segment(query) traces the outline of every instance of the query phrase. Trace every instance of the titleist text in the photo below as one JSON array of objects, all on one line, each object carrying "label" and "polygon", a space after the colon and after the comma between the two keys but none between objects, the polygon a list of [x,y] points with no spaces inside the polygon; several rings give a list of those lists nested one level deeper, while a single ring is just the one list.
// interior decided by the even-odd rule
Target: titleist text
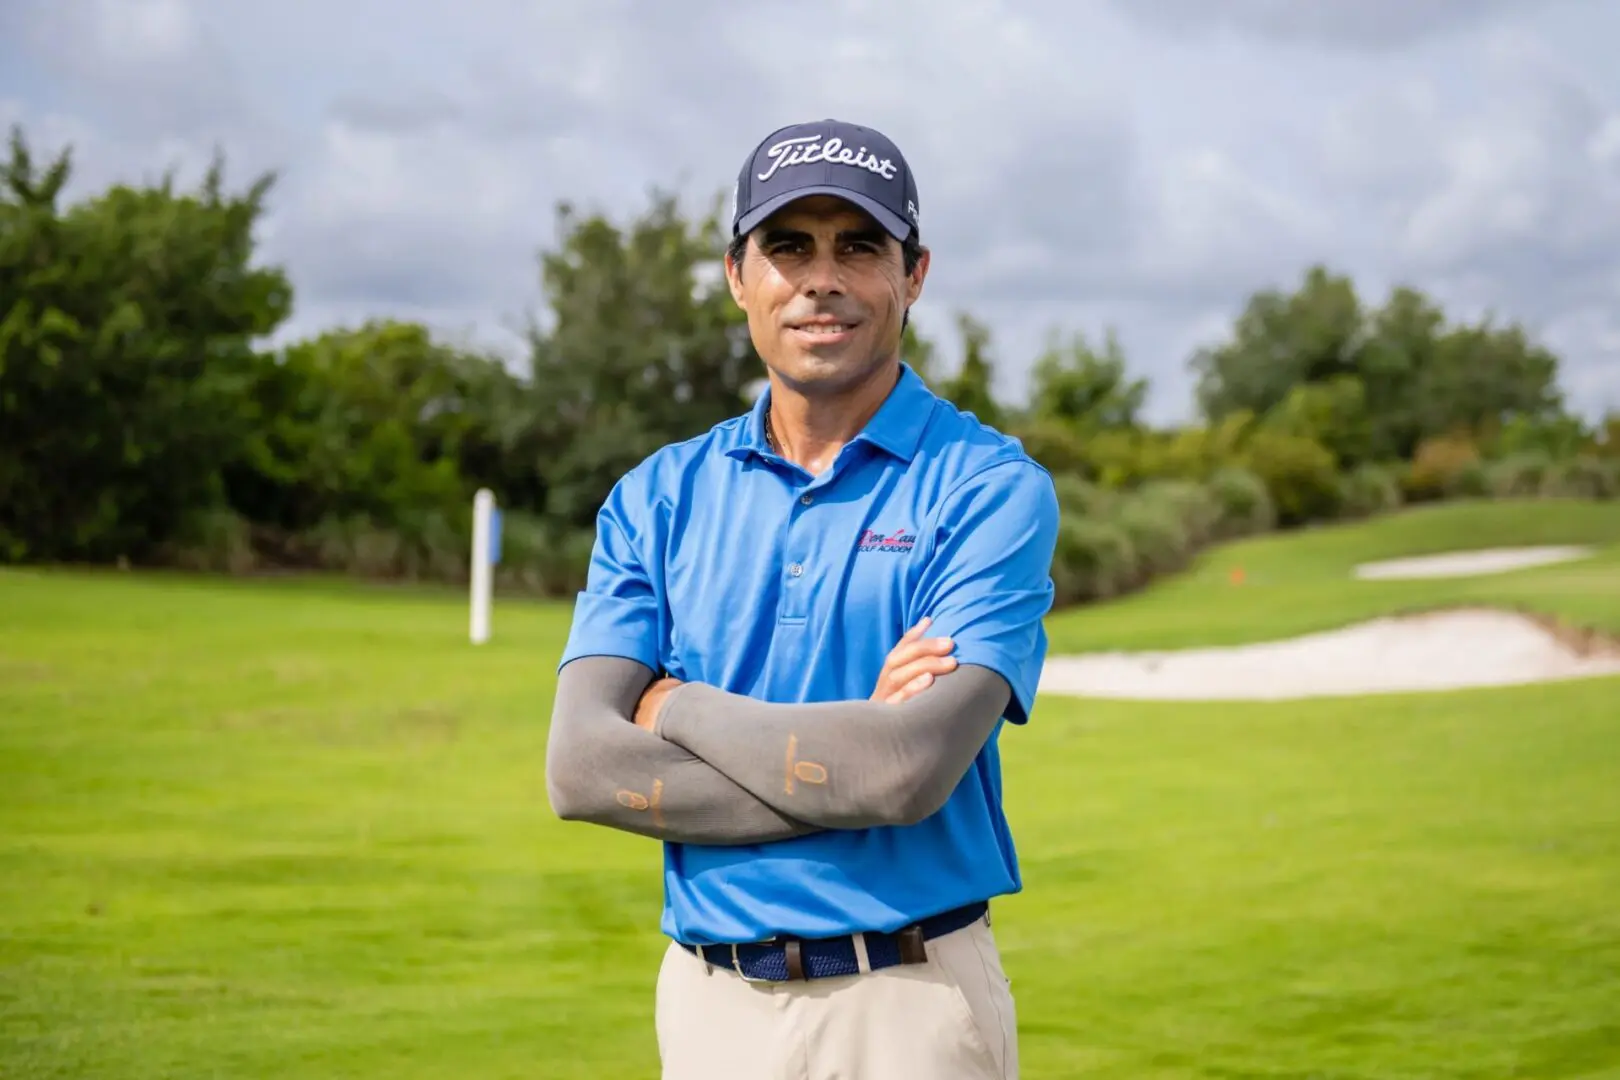
[{"label": "titleist text", "polygon": [[767,149],[766,154],[771,160],[770,166],[756,177],[761,181],[769,180],[780,168],[820,162],[825,162],[855,166],[892,180],[897,172],[897,166],[887,158],[880,159],[868,154],[864,146],[853,152],[836,137],[823,144],[820,136],[803,136],[776,143]]}]

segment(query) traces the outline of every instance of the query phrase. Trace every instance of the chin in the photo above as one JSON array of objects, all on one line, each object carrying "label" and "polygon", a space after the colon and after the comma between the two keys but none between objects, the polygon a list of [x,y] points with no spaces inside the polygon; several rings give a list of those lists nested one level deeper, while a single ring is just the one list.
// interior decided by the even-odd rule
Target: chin
[{"label": "chin", "polygon": [[806,389],[815,388],[832,391],[841,390],[860,382],[871,374],[879,364],[867,352],[857,349],[843,347],[836,349],[809,351],[794,348],[786,349],[774,365],[780,377],[790,384]]}]

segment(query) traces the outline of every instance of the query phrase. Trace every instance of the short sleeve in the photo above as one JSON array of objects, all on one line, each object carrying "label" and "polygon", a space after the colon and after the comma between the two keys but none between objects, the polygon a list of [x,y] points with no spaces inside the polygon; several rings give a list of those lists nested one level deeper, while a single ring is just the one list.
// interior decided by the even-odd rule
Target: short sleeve
[{"label": "short sleeve", "polygon": [[662,664],[663,600],[648,569],[644,546],[653,507],[638,483],[638,474],[630,473],[616,484],[597,515],[596,530],[585,589],[577,595],[569,636],[558,668],[582,656],[613,656],[637,660],[657,672]]},{"label": "short sleeve", "polygon": [[933,520],[934,545],[923,573],[910,623],[929,616],[928,636],[953,637],[959,662],[988,667],[1003,675],[1014,694],[1006,715],[1015,724],[1029,720],[1047,649],[1044,621],[1055,597],[1051,571],[1059,527],[1059,505],[1050,475],[1036,463],[1024,459],[992,465],[969,478],[949,494]]}]

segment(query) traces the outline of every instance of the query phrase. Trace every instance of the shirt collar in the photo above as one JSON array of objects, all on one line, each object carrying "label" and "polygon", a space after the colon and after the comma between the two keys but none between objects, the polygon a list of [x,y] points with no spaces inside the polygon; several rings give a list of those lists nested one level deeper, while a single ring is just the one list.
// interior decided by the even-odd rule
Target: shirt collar
[{"label": "shirt collar", "polygon": [[[898,382],[865,427],[852,441],[866,441],[907,463],[914,458],[937,399],[936,395],[910,366],[902,360]],[[741,459],[754,454],[765,455],[771,452],[765,438],[764,421],[770,402],[771,390],[768,383],[741,426],[739,443],[726,451],[728,456]]]}]

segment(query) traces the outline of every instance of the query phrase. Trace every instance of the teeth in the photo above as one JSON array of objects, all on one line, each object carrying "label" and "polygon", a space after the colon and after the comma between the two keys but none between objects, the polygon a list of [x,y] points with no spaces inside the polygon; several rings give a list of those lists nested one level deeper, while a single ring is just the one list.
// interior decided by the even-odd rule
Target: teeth
[{"label": "teeth", "polygon": [[833,324],[829,325],[812,325],[799,328],[804,332],[815,334],[830,334],[843,332],[850,328],[845,324]]}]

